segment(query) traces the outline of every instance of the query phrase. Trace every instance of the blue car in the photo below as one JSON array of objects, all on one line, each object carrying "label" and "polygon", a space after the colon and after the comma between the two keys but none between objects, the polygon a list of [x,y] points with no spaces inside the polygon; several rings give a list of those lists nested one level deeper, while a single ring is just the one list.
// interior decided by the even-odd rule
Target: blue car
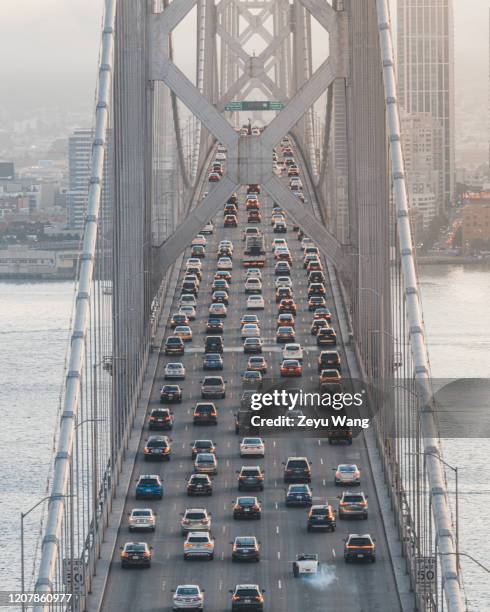
[{"label": "blue car", "polygon": [[286,493],[286,498],[285,500],[286,506],[311,506],[313,500],[312,496],[312,492],[308,484],[291,484]]},{"label": "blue car", "polygon": [[220,353],[208,353],[204,355],[203,362],[203,370],[223,370],[223,359]]},{"label": "blue car", "polygon": [[163,499],[163,485],[161,479],[159,475],[141,475],[137,481],[136,490],[136,499],[152,498]]}]

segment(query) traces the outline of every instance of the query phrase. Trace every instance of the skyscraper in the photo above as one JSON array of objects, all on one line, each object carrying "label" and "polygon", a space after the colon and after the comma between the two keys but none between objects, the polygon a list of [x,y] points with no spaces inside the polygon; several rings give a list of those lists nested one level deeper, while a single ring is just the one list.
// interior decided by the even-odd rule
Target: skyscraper
[{"label": "skyscraper", "polygon": [[454,197],[455,156],[454,133],[454,33],[452,0],[397,0],[397,44],[398,90],[400,104],[408,114],[428,113],[437,120],[442,136],[441,174],[442,178],[442,195],[439,205],[441,210],[445,210]]}]

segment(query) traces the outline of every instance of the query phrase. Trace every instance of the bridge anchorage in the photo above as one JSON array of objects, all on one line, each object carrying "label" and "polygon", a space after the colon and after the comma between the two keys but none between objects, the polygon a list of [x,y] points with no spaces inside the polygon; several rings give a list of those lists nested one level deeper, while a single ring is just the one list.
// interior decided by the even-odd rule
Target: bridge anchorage
[{"label": "bridge anchorage", "polygon": [[[180,583],[205,585],[205,608],[216,610],[232,604],[228,591],[243,581],[266,589],[264,610],[324,610],[326,601],[345,609],[459,611],[465,610],[461,573],[456,561],[457,546],[433,406],[429,365],[410,227],[397,102],[394,59],[387,0],[153,0],[106,0],[95,114],[91,180],[69,358],[42,540],[31,555],[33,586],[40,599],[34,610],[146,610],[178,604],[171,591]],[[260,333],[268,366],[279,374],[282,350],[276,342],[274,292],[278,282],[270,243],[276,236],[264,217],[276,204],[285,216],[292,267],[290,276],[297,304],[295,337],[304,346],[303,381],[316,379],[317,348],[307,305],[301,245],[291,229],[296,226],[317,245],[344,378],[360,379],[370,390],[369,403],[375,415],[368,430],[346,447],[311,438],[265,436],[266,455],[253,463],[265,465],[261,520],[248,529],[232,518],[236,471],[247,463],[235,449],[235,412],[242,390],[243,354],[240,319],[250,305],[236,270],[248,242],[241,239],[250,217],[244,206],[246,185],[259,185],[265,254],[261,285],[264,301]],[[217,442],[218,470],[209,502],[188,502],[182,488],[191,470],[189,445],[198,435],[192,427],[191,409],[200,398],[201,336],[209,304],[204,295],[214,281],[211,248],[218,248],[218,238],[233,239],[233,268],[223,333],[228,396],[218,402],[219,426],[203,436]],[[175,408],[171,468],[144,468],[147,413],[157,407],[167,359],[162,346],[170,332],[169,317],[179,309],[180,288],[193,239],[211,221],[204,260],[196,267],[200,279],[192,343],[181,358],[187,370],[182,407]],[[361,527],[337,519],[337,534],[306,537],[306,518],[284,505],[282,460],[299,455],[310,458],[314,504],[337,501],[331,469],[340,464],[361,465],[362,492],[370,492],[368,521]],[[213,563],[198,567],[183,561],[179,511],[195,506],[212,510]],[[128,513],[134,506],[156,510],[156,532],[136,538],[154,547],[144,551],[158,568],[145,573],[121,572],[118,546],[127,544]],[[376,536],[376,563],[365,569],[344,564],[344,539],[357,532]],[[238,572],[228,560],[227,540],[259,534],[262,561]],[[134,480],[147,473],[163,476],[163,501],[134,503]],[[313,582],[294,581],[291,568],[316,559],[295,559],[298,552],[317,554],[321,566]],[[241,108],[256,97],[269,104],[267,113],[253,115],[252,128],[261,117],[261,129],[243,129]],[[287,144],[299,169],[304,198],[289,189],[284,154]],[[193,28],[194,79],[180,67],[182,40]],[[221,227],[221,208],[236,193],[238,227]],[[218,143],[224,172],[215,183],[209,182],[209,165],[217,159]],[[104,159],[110,175],[111,196],[101,201]],[[73,593],[70,603],[54,601],[51,593]]]}]

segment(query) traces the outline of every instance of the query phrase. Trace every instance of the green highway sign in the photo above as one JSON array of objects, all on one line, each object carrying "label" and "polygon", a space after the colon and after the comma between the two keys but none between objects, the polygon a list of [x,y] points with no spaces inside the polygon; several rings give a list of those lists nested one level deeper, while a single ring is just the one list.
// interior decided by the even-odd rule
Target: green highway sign
[{"label": "green highway sign", "polygon": [[239,102],[230,102],[225,105],[225,111],[270,111],[281,110],[284,108],[284,104],[280,102],[274,101],[243,101]]}]

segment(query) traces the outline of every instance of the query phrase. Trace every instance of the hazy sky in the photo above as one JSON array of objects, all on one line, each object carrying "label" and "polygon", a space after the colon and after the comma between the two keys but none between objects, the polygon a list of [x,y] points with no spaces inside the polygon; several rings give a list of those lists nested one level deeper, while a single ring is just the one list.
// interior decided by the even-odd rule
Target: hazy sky
[{"label": "hazy sky", "polygon": [[[1,89],[0,106],[23,108],[60,105],[60,106],[87,107],[91,104],[93,97],[103,0],[0,0],[2,12],[0,20],[0,76]],[[456,19],[456,63],[457,85],[463,93],[473,89],[480,105],[486,102],[488,63],[488,10],[490,0],[454,0]]]}]

